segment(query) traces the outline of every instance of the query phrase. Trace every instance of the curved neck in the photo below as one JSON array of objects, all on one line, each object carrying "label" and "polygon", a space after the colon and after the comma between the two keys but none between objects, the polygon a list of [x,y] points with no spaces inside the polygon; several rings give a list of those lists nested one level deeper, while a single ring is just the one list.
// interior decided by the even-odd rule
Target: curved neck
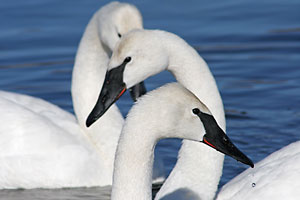
[{"label": "curved neck", "polygon": [[104,80],[110,53],[100,40],[98,30],[99,29],[97,21],[99,17],[96,13],[92,18],[87,26],[80,42],[76,56],[72,77],[72,86],[71,90],[74,110],[79,124],[80,126],[89,137],[93,143],[97,146],[102,158],[107,160],[102,162],[108,164],[107,168],[112,172],[114,155],[119,136],[121,131],[124,120],[120,112],[117,107],[113,105],[101,119],[94,123],[92,127],[88,128],[84,125],[88,115],[91,111],[99,95]]},{"label": "curved neck", "polygon": [[78,120],[81,126],[85,126],[85,120],[89,113],[92,109],[100,91],[101,87],[107,68],[108,58],[109,60],[108,54],[104,48],[99,38],[97,26],[97,20],[96,15],[94,15],[87,26],[85,31],[80,42],[77,52],[72,76],[72,95],[74,110]]},{"label": "curved neck", "polygon": [[116,153],[116,157],[114,165],[114,169],[112,191],[111,200],[121,200],[125,199],[136,200],[148,200],[152,199],[152,173],[154,154],[154,147],[158,138],[153,138],[153,133],[148,133],[145,130],[139,131],[139,128],[129,129],[131,128],[125,125],[119,141]]},{"label": "curved neck", "polygon": [[[164,197],[172,199],[172,195],[181,194],[193,194],[199,198],[208,199],[212,199],[217,191],[217,187],[222,174],[224,155],[202,144],[184,140],[178,156],[178,160],[170,175],[156,197],[156,199],[160,199]],[[222,100],[216,84],[215,80],[206,63],[199,55],[196,51],[183,40],[177,36],[172,34],[163,32],[163,34],[168,34],[167,37],[161,36],[161,38],[164,38],[162,43],[169,56],[169,64],[167,68],[175,77],[177,81],[194,94],[208,107],[219,125],[225,132],[226,128],[225,115]]]},{"label": "curved neck", "polygon": [[164,38],[163,43],[165,49],[168,53],[169,57],[169,64],[167,70],[169,71],[175,76],[176,80],[198,97],[210,110],[218,123],[222,128],[225,128],[225,123],[224,110],[222,100],[214,78],[208,66],[204,60],[199,55],[195,49],[194,49],[178,36],[168,33],[168,37]]}]

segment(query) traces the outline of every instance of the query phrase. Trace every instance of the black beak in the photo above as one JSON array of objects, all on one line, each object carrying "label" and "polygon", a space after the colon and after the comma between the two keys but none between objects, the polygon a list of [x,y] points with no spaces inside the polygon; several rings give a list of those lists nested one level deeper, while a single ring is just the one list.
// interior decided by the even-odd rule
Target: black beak
[{"label": "black beak", "polygon": [[250,166],[253,168],[254,166],[253,162],[234,145],[229,138],[218,125],[216,121],[212,115],[207,114],[200,111],[197,115],[199,116],[203,124],[206,131],[206,133],[203,138],[202,142],[219,151],[227,155],[232,157],[238,161]]},{"label": "black beak", "polygon": [[129,89],[130,94],[133,101],[136,102],[138,98],[145,94],[147,93],[145,92],[147,92],[145,87],[144,82],[139,82],[141,83],[137,84],[130,88]]},{"label": "black beak", "polygon": [[[126,85],[123,81],[123,73],[126,65],[129,61],[125,59],[123,63],[119,66],[107,72],[101,91],[95,106],[94,107],[92,111],[89,115],[86,121],[86,126],[88,127],[90,126],[97,120],[109,109],[111,105],[117,101],[124,93],[126,90]],[[130,89],[131,96],[134,101],[138,100],[136,99],[146,93],[146,89],[143,82],[140,82],[140,83],[130,88]]]},{"label": "black beak", "polygon": [[86,126],[89,127],[106,112],[112,104],[116,102],[122,95],[126,90],[126,85],[123,81],[123,73],[127,62],[123,62],[121,65],[107,72],[103,86],[99,96],[97,102],[92,111],[89,115],[86,121]]}]

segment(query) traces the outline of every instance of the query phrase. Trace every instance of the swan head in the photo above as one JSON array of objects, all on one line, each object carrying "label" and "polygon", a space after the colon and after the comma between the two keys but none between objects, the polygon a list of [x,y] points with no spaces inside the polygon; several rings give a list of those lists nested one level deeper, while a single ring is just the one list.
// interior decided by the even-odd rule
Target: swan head
[{"label": "swan head", "polygon": [[235,159],[240,162],[250,166],[253,168],[254,166],[253,162],[243,153],[236,147],[230,139],[218,125],[216,121],[210,112],[204,112],[200,109],[198,107],[194,107],[192,111],[194,115],[195,115],[199,118],[203,125],[205,130],[205,133],[202,138],[201,142],[202,142],[218,151]]},{"label": "swan head", "polygon": [[131,87],[137,83],[142,81],[149,77],[162,71],[166,69],[168,65],[168,56],[165,50],[162,45],[157,45],[157,43],[161,43],[160,38],[153,34],[153,31],[147,30],[132,30],[121,39],[117,44],[114,50],[111,58],[109,64],[108,68],[109,72],[118,68],[122,68],[122,80],[126,85],[127,89]]},{"label": "swan head", "polygon": [[133,5],[126,3],[112,2],[102,7],[96,14],[97,16],[97,21],[99,29],[98,30],[99,36],[102,42],[112,51],[119,40],[128,32],[134,29],[142,29],[143,25],[142,16],[138,9]]},{"label": "swan head", "polygon": [[139,99],[139,100],[131,110],[128,115],[124,126],[123,131],[134,134],[133,137],[139,137],[141,133],[151,134],[151,136],[145,135],[141,136],[144,140],[148,137],[155,138],[156,141],[165,138],[179,138],[191,140],[198,142],[203,142],[218,151],[234,158],[239,161],[252,167],[254,166],[252,161],[238,149],[219,126],[207,106],[200,101],[195,95],[178,83],[172,83],[150,92]]},{"label": "swan head", "polygon": [[244,154],[232,143],[230,139],[218,125],[216,121],[212,115],[204,112],[196,108],[194,110],[193,108],[193,113],[199,117],[202,122],[205,129],[206,133],[203,137],[203,138],[202,142],[226,155],[228,155],[239,161],[252,167],[253,169],[254,165],[253,162]]},{"label": "swan head", "polygon": [[[153,75],[158,73],[166,69],[168,65],[168,56],[162,45],[157,45],[157,43],[161,42],[159,37],[154,37],[151,30],[133,30],[125,35],[117,44],[110,59],[108,71],[99,97],[96,105],[87,120],[86,125],[89,126],[104,114],[113,103],[129,88]],[[146,38],[151,38],[151,41]]]}]

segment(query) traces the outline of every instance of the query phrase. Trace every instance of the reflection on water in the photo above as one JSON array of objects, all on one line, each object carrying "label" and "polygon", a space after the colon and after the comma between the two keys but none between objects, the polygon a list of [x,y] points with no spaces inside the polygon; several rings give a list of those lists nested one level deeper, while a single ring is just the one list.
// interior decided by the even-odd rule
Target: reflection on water
[{"label": "reflection on water", "polygon": [[[296,0],[289,0],[284,2],[277,0],[236,2],[231,0],[217,4],[206,1],[174,2],[170,0],[160,2],[160,6],[156,6],[157,2],[133,0],[143,14],[146,28],[156,28],[170,31],[179,35],[196,48],[208,63],[217,81],[225,105],[228,133],[237,146],[256,163],[271,153],[292,142],[300,139],[298,132],[300,121],[300,73],[299,69],[300,57],[300,30],[299,26],[300,12],[300,2]],[[47,100],[73,113],[70,91],[70,85],[72,65],[79,40],[86,24],[94,11],[109,1],[39,1],[35,0],[21,1],[12,0],[0,3],[0,20],[6,23],[1,23],[0,40],[0,89],[33,95]],[[76,189],[44,190],[0,190],[0,199],[11,200],[20,199],[24,200],[53,199],[109,199],[109,188],[80,188]],[[165,164],[169,173],[176,161],[176,152],[180,145],[180,140],[163,140],[158,145],[158,151],[163,155]],[[223,185],[247,167],[230,158],[226,157],[223,174],[220,185]],[[167,82],[174,81],[168,72],[164,72],[146,81],[146,85],[149,90],[153,89]],[[127,93],[118,103],[123,114],[127,113],[132,103]],[[168,6],[172,3],[173,7]]]}]

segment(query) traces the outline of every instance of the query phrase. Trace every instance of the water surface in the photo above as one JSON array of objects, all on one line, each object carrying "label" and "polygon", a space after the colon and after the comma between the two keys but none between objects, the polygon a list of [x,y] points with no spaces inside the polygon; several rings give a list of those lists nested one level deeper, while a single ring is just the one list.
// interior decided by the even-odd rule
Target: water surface
[{"label": "water surface", "polygon": [[[282,147],[300,139],[299,129],[300,119],[300,53],[300,1],[294,0],[281,1],[277,0],[217,1],[219,2],[205,0],[184,2],[167,0],[163,1],[137,1],[129,1],[136,5],[143,14],[145,27],[151,29],[161,29],[176,33],[197,49],[199,53],[208,63],[217,81],[226,108],[227,130],[228,134],[241,150],[256,162]],[[0,89],[10,91],[27,94],[45,99],[73,113],[70,92],[70,83],[74,57],[81,36],[88,21],[94,12],[109,1],[32,0],[22,1],[3,1],[0,5]],[[46,190],[0,190],[0,199],[11,200],[20,199],[24,200],[53,199],[109,199],[109,188],[80,188],[76,189]],[[176,161],[176,153],[180,145],[180,140],[164,140],[158,144],[158,151],[163,155],[168,174]],[[226,156],[220,187],[248,167]],[[174,79],[168,72],[164,72],[146,81],[148,91]],[[127,93],[118,103],[124,116],[133,105]]]}]

